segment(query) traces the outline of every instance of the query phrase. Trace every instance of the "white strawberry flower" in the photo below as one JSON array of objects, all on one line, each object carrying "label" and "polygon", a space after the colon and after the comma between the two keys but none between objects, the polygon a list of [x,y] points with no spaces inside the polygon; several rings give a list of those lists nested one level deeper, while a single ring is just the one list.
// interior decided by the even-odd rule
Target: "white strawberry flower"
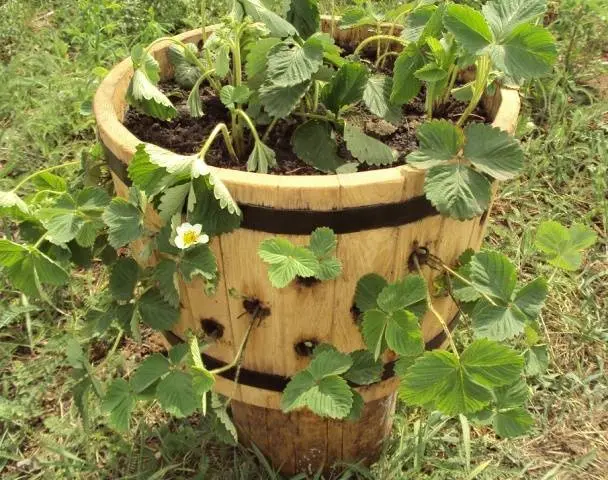
[{"label": "white strawberry flower", "polygon": [[177,248],[184,250],[194,245],[209,243],[209,236],[203,233],[202,232],[202,225],[198,224],[192,225],[186,222],[176,228],[175,244]]}]

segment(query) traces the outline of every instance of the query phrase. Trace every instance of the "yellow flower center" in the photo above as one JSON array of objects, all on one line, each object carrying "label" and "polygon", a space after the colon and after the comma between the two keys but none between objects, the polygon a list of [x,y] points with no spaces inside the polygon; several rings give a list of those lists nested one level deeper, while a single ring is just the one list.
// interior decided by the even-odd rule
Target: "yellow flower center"
[{"label": "yellow flower center", "polygon": [[189,231],[184,234],[183,240],[184,238],[184,244],[187,246],[197,243],[198,239],[198,234],[194,231]]}]

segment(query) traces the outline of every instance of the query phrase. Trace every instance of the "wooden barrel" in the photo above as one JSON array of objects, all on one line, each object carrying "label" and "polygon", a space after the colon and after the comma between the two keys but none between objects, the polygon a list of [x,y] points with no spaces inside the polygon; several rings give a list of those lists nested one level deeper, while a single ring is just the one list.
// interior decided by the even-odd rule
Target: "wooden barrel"
[{"label": "wooden barrel", "polygon": [[[351,310],[357,282],[363,275],[374,272],[392,281],[409,273],[408,260],[416,247],[425,247],[451,265],[466,248],[479,249],[489,214],[466,221],[441,217],[423,196],[424,173],[404,165],[392,168],[349,174],[309,176],[280,176],[221,169],[215,169],[245,213],[242,228],[213,240],[212,248],[217,258],[221,276],[216,295],[208,298],[199,282],[181,285],[182,303],[181,319],[173,331],[176,340],[188,330],[215,333],[218,342],[205,352],[204,358],[209,368],[231,362],[249,323],[243,298],[229,294],[232,288],[248,298],[261,301],[269,311],[259,327],[253,331],[243,361],[238,385],[233,382],[234,372],[228,372],[217,380],[216,391],[233,398],[232,412],[243,443],[254,443],[286,474],[301,472],[312,473],[337,461],[375,461],[391,426],[398,380],[390,375],[378,384],[358,389],[366,403],[362,419],[355,423],[322,419],[306,411],[284,414],[279,409],[280,393],[291,376],[307,366],[310,359],[295,347],[304,341],[327,342],[345,353],[365,347]],[[257,250],[263,240],[278,234],[301,246],[307,244],[312,229],[322,226],[332,227],[338,236],[337,256],[342,262],[343,274],[335,280],[306,286],[295,282],[285,289],[274,289],[268,280],[267,267],[258,257]],[[95,98],[94,107],[100,140],[105,148],[118,194],[126,194],[126,169],[140,141],[121,124],[126,109],[125,94],[132,72],[131,60],[125,60],[113,69],[101,84]],[[512,133],[519,113],[519,97],[516,91],[503,89],[484,101],[494,125]],[[430,314],[422,319],[423,334],[428,348],[438,348],[444,341],[441,326]],[[152,53],[161,65],[163,79],[170,79],[173,73],[167,59],[167,42],[153,47]],[[335,31],[339,42],[357,43],[369,34],[366,28]],[[436,297],[433,304],[446,319],[456,318],[457,308],[448,297]],[[183,42],[199,42],[202,31],[196,30],[178,36]],[[432,282],[437,273],[423,266],[426,279]],[[155,224],[159,219],[152,213],[149,220]]]}]

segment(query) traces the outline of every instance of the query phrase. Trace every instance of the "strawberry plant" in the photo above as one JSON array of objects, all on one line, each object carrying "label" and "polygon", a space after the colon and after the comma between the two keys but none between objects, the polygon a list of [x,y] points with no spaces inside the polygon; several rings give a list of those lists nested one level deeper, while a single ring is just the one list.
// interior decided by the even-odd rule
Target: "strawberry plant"
[{"label": "strawberry plant", "polygon": [[[366,1],[347,11],[338,27],[369,26],[373,34],[348,53],[321,29],[317,0],[291,0],[285,19],[264,6],[260,0],[234,0],[232,12],[211,32],[203,31],[201,46],[166,37],[148,46],[136,45],[131,52],[133,72],[125,97],[131,108],[166,123],[182,114],[161,86],[161,69],[151,47],[162,41],[171,42],[168,55],[177,85],[187,90],[187,113],[201,123],[207,123],[203,89],[220,102],[227,120],[213,124],[194,154],[178,154],[148,142],[141,142],[128,167],[129,194],[112,198],[105,187],[81,174],[68,182],[53,171],[79,169],[81,162],[71,162],[34,173],[0,194],[0,209],[11,224],[0,241],[0,266],[13,287],[27,298],[52,305],[54,291],[69,284],[71,268],[88,268],[101,262],[109,266],[108,297],[94,304],[88,316],[94,331],[102,332],[113,326],[139,340],[142,326],[163,332],[174,328],[180,316],[181,286],[197,282],[206,295],[214,295],[219,273],[211,241],[240,227],[243,213],[212,165],[215,151],[251,172],[273,173],[282,161],[270,142],[273,132],[287,122],[295,124],[289,146],[297,158],[320,173],[332,175],[407,163],[426,172],[425,194],[441,214],[464,220],[483,214],[490,202],[492,181],[513,179],[524,165],[519,143],[498,129],[469,121],[484,94],[548,72],[557,54],[549,33],[531,22],[545,10],[543,0],[492,0],[479,12],[463,5],[417,1],[381,15]],[[445,288],[471,320],[475,339],[463,349],[458,349],[446,322],[433,308],[430,290],[418,272],[392,283],[373,273],[360,279],[354,303],[362,313],[361,330],[367,349],[346,354],[329,345],[316,346],[309,366],[291,379],[283,395],[282,407],[286,412],[306,407],[322,417],[357,419],[364,404],[355,387],[380,381],[383,354],[389,350],[400,356],[394,367],[403,382],[399,394],[409,404],[431,407],[448,415],[465,414],[473,421],[491,421],[500,435],[511,436],[525,431],[531,421],[522,406],[527,394],[522,377],[538,373],[547,361],[534,326],[548,290],[544,279],[518,286],[515,267],[498,252],[464,255],[459,266],[449,266],[429,255],[425,262],[445,273]],[[259,323],[256,309],[232,362],[210,370],[201,361],[199,339],[193,335],[165,355],[149,355],[133,372],[104,386],[95,378],[86,354],[75,344],[66,351],[76,379],[75,398],[84,415],[90,393],[101,399],[113,427],[126,431],[137,401],[151,401],[178,418],[209,410],[207,398],[218,375],[240,365],[251,332]],[[283,238],[268,238],[259,247],[259,260],[267,263],[271,285],[282,289],[295,280],[333,281],[343,270],[336,253],[336,234],[326,227],[313,231],[307,246],[298,246]],[[537,246],[558,269],[577,270],[582,253],[595,239],[584,227],[547,223],[538,228]],[[405,123],[404,108],[417,97],[425,106],[426,121],[418,128],[418,150],[405,152],[392,148],[364,127],[366,114],[390,128]],[[442,325],[451,350],[425,352],[419,320],[428,308]],[[223,401],[213,396],[209,411],[233,433]],[[452,99],[465,100],[455,123],[441,114]],[[512,346],[526,346],[522,356]]]}]

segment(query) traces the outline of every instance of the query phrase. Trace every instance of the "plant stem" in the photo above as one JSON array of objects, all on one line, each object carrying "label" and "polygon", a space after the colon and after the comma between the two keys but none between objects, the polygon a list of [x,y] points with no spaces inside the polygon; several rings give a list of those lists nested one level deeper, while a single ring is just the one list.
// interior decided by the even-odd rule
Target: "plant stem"
[{"label": "plant stem", "polygon": [[47,234],[48,233],[45,233],[39,238],[33,246],[33,248],[38,249],[39,246],[46,240]]},{"label": "plant stem", "polygon": [[68,162],[60,165],[52,166],[36,172],[28,176],[17,184],[11,191],[15,192],[21,188],[25,184],[32,179],[41,174],[45,173],[62,168],[64,168],[76,165],[80,165],[82,163],[79,161],[71,161],[73,162]]},{"label": "plant stem", "polygon": [[201,0],[200,6],[201,10],[202,33],[202,40],[203,46],[206,41],[207,37],[206,30],[207,23],[206,12],[206,0]]},{"label": "plant stem", "polygon": [[[32,329],[32,324],[30,312],[26,311],[25,313],[26,327],[30,351],[33,355],[34,351],[34,345]],[[22,293],[21,298],[22,305],[26,308],[30,306],[28,299],[26,295]]]},{"label": "plant stem", "polygon": [[464,123],[472,112],[474,111],[482,97],[487,86],[487,82],[489,77],[491,65],[491,61],[488,55],[483,55],[476,61],[476,76],[473,87],[473,95],[469,104],[456,124],[461,127],[462,127]]},{"label": "plant stem", "polygon": [[262,136],[262,141],[265,142],[267,141],[271,132],[276,125],[279,119],[280,118],[274,118],[269,125],[266,130],[263,137]]},{"label": "plant stem", "polygon": [[292,112],[292,115],[299,116],[305,118],[315,119],[327,121],[337,124],[339,123],[337,120],[327,115],[314,114],[310,113],[296,112]]},{"label": "plant stem", "polygon": [[[453,353],[459,359],[459,354],[454,341],[450,330],[445,321],[442,317],[437,311],[434,306],[430,294],[428,286],[428,282],[427,282],[426,295],[426,299],[429,309],[440,323],[445,334],[448,340]],[[418,273],[422,278],[424,278],[418,259],[417,255],[413,254],[413,260],[415,265]]]},{"label": "plant stem", "polygon": [[389,51],[384,53],[376,60],[375,64],[376,68],[383,68],[386,58],[390,56],[399,56],[400,53],[395,51]]},{"label": "plant stem", "polygon": [[236,115],[241,116],[245,122],[246,122],[253,135],[256,142],[260,142],[261,140],[257,131],[257,129],[255,125],[251,119],[246,113],[246,112],[239,108],[236,108],[234,111]]},{"label": "plant stem", "polygon": [[239,160],[233,147],[231,138],[227,126],[223,123],[221,123],[216,125],[205,142],[201,150],[198,155],[199,157],[204,159],[213,142],[219,133],[221,133],[229,153],[232,158],[237,161]]},{"label": "plant stem", "polygon": [[256,323],[257,317],[260,310],[256,310],[256,311],[252,316],[251,320],[244,337],[240,345],[236,355],[233,361],[226,365],[210,371],[214,375],[220,374],[233,368],[239,364],[249,339],[251,333]]},{"label": "plant stem", "polygon": [[369,44],[373,42],[379,42],[382,40],[397,42],[406,47],[407,43],[404,39],[393,35],[383,34],[381,35],[376,35],[369,37],[362,41],[354,51],[353,55],[357,55]]},{"label": "plant stem", "polygon": [[454,64],[450,66],[450,73],[449,71],[450,79],[448,85],[441,103],[446,103],[449,99],[449,97],[457,79],[459,71],[458,67]]}]

